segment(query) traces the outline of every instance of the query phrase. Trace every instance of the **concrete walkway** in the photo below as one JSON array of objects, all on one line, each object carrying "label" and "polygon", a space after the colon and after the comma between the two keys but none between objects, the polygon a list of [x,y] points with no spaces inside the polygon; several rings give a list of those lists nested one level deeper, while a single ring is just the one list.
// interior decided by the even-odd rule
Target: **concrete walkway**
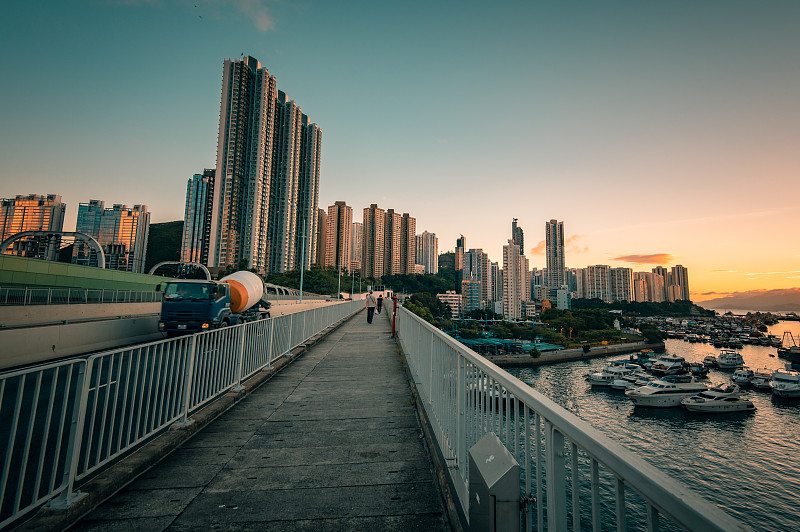
[{"label": "concrete walkway", "polygon": [[163,461],[80,521],[72,530],[385,530],[410,531],[449,530],[440,494],[415,413],[411,392],[384,313],[368,325],[362,311],[183,445]]}]

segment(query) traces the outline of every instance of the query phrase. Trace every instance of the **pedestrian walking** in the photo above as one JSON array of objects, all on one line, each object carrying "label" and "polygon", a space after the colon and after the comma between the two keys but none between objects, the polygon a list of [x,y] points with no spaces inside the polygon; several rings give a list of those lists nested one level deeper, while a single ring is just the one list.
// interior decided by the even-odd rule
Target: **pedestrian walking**
[{"label": "pedestrian walking", "polygon": [[383,297],[380,293],[377,299],[377,313],[381,315],[381,311],[383,303]]},{"label": "pedestrian walking", "polygon": [[367,322],[368,324],[372,323],[374,313],[376,305],[376,301],[374,296],[372,290],[370,290],[366,297]]}]

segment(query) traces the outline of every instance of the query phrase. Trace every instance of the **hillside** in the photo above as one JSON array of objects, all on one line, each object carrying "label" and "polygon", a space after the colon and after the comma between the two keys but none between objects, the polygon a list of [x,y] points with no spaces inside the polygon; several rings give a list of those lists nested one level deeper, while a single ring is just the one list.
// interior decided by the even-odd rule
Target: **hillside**
[{"label": "hillside", "polygon": [[730,296],[703,301],[697,304],[705,308],[726,309],[760,310],[767,311],[787,311],[800,309],[800,288],[790,288],[786,289],[764,290],[753,290],[734,294]]}]

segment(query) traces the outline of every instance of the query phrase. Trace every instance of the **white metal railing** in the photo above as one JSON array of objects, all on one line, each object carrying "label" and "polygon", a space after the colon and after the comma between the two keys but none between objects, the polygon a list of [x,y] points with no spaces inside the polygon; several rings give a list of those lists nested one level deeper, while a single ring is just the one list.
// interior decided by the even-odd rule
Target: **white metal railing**
[{"label": "white metal railing", "polygon": [[496,433],[521,465],[521,530],[578,530],[582,527],[597,530],[615,526],[617,530],[657,530],[661,527],[726,532],[748,529],[745,525],[586,423],[529,386],[483,358],[406,309],[398,308],[397,332],[416,386],[464,514],[468,518],[468,451],[477,441],[490,432]]},{"label": "white metal railing", "polygon": [[157,302],[161,300],[161,293],[156,291],[121,290],[113,289],[92,289],[74,288],[0,287],[0,305],[18,306],[37,305],[104,303],[124,303],[147,302]]},{"label": "white metal railing", "polygon": [[75,485],[176,422],[185,421],[193,412],[230,390],[240,387],[242,382],[330,326],[363,308],[362,301],[351,301],[182,337],[111,350],[80,359],[61,362],[0,374],[0,456],[4,459],[0,468],[0,530],[48,500],[55,506],[67,505],[76,498]]}]

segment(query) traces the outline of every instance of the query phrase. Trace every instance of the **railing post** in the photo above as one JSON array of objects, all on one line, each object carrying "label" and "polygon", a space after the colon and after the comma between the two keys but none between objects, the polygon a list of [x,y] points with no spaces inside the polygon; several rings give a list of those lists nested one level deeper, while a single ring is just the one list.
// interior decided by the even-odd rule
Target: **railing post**
[{"label": "railing post", "polygon": [[270,318],[269,340],[267,360],[268,360],[267,368],[272,370],[272,349],[274,341],[274,323],[277,318]]},{"label": "railing post", "polygon": [[545,431],[546,443],[545,456],[547,504],[548,530],[564,531],[567,529],[566,490],[564,444],[564,437],[551,422],[545,420]]},{"label": "railing post", "polygon": [[290,317],[290,324],[288,330],[288,335],[287,348],[285,352],[287,354],[291,352],[292,344],[293,322],[293,317],[294,313],[293,313],[289,315]]},{"label": "railing post", "polygon": [[49,288],[47,294],[47,305],[50,305],[51,303],[52,292],[52,288]]},{"label": "railing post", "polygon": [[245,388],[241,385],[241,380],[243,360],[244,349],[245,339],[245,329],[247,326],[247,324],[240,325],[239,344],[239,352],[237,368],[236,375],[236,384],[232,387],[232,391],[238,392]]},{"label": "railing post", "polygon": [[193,422],[188,419],[188,412],[190,407],[190,403],[193,380],[194,367],[196,348],[196,341],[197,335],[193,334],[190,341],[188,358],[186,366],[184,394],[184,399],[183,418],[173,425],[177,428],[182,428],[188,426]]},{"label": "railing post", "polygon": [[94,359],[90,357],[84,366],[83,374],[80,380],[81,391],[80,396],[76,401],[73,411],[72,429],[68,438],[68,447],[66,455],[70,457],[69,461],[64,466],[69,469],[64,473],[69,476],[67,486],[60,496],[48,502],[48,506],[52,508],[66,508],[86,495],[79,492],[73,493],[75,479],[80,458],[88,399],[91,377],[91,371]]}]

